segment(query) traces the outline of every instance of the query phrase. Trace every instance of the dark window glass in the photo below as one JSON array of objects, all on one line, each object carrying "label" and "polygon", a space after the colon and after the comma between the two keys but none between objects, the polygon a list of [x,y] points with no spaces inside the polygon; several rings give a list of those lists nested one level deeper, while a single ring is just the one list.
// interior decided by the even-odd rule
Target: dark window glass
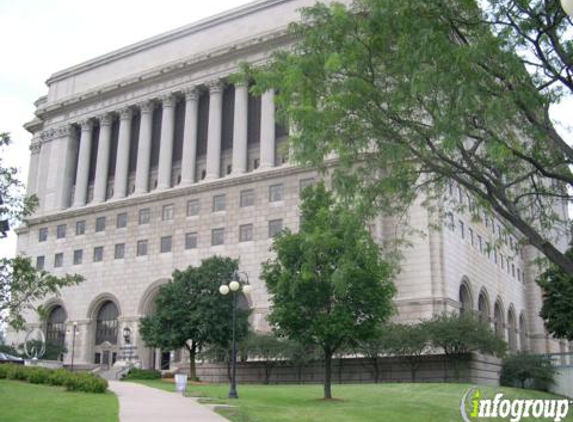
[{"label": "dark window glass", "polygon": [[61,346],[65,345],[65,329],[66,313],[64,309],[60,306],[55,306],[51,311],[48,317],[46,328],[46,341]]},{"label": "dark window glass", "polygon": [[100,217],[96,218],[95,231],[96,232],[101,232],[105,230],[106,226],[106,217],[104,216],[105,217]]},{"label": "dark window glass", "polygon": [[170,236],[166,236],[161,238],[160,243],[160,252],[162,253],[166,253],[171,252],[172,248],[172,237]]},{"label": "dark window glass", "polygon": [[66,237],[67,225],[65,224],[61,224],[57,226],[56,231],[56,237],[59,239],[64,238]]},{"label": "dark window glass", "polygon": [[39,229],[38,240],[39,242],[43,242],[47,240],[48,236],[48,228],[41,228]]},{"label": "dark window glass", "polygon": [[97,316],[96,333],[96,345],[100,345],[106,341],[113,345],[117,344],[118,324],[117,317],[118,319],[118,310],[116,306],[113,302],[109,301],[103,304],[100,309]]},{"label": "dark window glass", "polygon": [[197,237],[198,237],[196,232],[191,232],[193,233],[187,233],[185,236],[185,249],[193,249],[197,248]]},{"label": "dark window glass", "polygon": [[84,235],[85,233],[85,220],[81,220],[76,222],[76,235]]},{"label": "dark window glass", "polygon": [[128,217],[127,213],[121,213],[117,215],[116,226],[116,228],[123,228],[127,227]]}]

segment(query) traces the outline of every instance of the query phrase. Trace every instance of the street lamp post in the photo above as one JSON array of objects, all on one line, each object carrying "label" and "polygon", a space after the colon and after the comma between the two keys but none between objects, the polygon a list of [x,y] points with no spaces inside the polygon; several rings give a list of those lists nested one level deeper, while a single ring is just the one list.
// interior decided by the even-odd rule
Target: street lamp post
[{"label": "street lamp post", "polygon": [[[224,284],[219,287],[219,293],[225,296],[231,291],[233,295],[232,320],[232,335],[231,382],[229,398],[234,399],[238,398],[236,382],[236,356],[237,352],[236,335],[236,317],[237,297],[237,293],[242,287],[242,291],[246,294],[248,294],[252,291],[252,287],[249,283],[248,276],[245,272],[234,271],[232,280],[228,284]],[[244,275],[244,279],[240,278]]]},{"label": "street lamp post", "polygon": [[[73,372],[74,368],[74,364],[75,346],[75,342],[76,334],[80,333],[77,327],[77,322],[74,322],[73,324],[72,335],[72,345],[71,364],[71,371]],[[68,335],[70,332],[71,331],[68,331]]]}]

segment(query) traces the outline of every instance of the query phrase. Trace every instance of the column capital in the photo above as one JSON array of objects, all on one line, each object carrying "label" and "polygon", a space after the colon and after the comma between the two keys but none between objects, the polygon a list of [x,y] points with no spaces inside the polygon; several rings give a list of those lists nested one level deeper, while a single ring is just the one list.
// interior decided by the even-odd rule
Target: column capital
[{"label": "column capital", "polygon": [[224,82],[218,79],[217,80],[213,80],[206,83],[207,88],[208,86],[209,92],[210,94],[214,94],[221,93],[224,87]]},{"label": "column capital", "polygon": [[174,97],[173,93],[167,93],[160,96],[160,100],[164,108],[167,107],[173,107],[175,103],[175,95]]},{"label": "column capital", "polygon": [[31,152],[31,154],[37,154],[40,152],[42,145],[40,141],[36,142],[34,142],[30,144],[29,148]]},{"label": "column capital", "polygon": [[121,121],[122,120],[130,120],[132,117],[133,113],[131,107],[128,106],[128,107],[121,108],[119,112]]},{"label": "column capital", "polygon": [[200,94],[198,88],[194,85],[190,85],[192,86],[185,87],[183,91],[185,96],[185,101],[190,101],[190,100],[194,101],[198,100]]},{"label": "column capital", "polygon": [[107,114],[100,115],[98,118],[100,122],[100,126],[110,126],[112,123],[113,119],[111,114],[109,113],[105,113]]},{"label": "column capital", "polygon": [[54,139],[55,131],[54,129],[49,129],[42,131],[41,134],[40,133],[41,143],[46,143],[50,142]]},{"label": "column capital", "polygon": [[68,124],[57,127],[55,130],[55,135],[53,135],[57,138],[60,138],[65,136],[69,136],[73,134],[74,130],[73,126],[71,125]]},{"label": "column capital", "polygon": [[138,108],[139,107],[142,114],[149,113],[153,112],[154,104],[152,100],[145,100],[137,104]]},{"label": "column capital", "polygon": [[81,131],[88,131],[92,130],[93,126],[93,121],[90,119],[85,119],[78,122],[78,123],[81,129]]},{"label": "column capital", "polygon": [[234,83],[233,83],[235,87],[248,87],[248,80],[246,79],[241,79],[234,81]]}]

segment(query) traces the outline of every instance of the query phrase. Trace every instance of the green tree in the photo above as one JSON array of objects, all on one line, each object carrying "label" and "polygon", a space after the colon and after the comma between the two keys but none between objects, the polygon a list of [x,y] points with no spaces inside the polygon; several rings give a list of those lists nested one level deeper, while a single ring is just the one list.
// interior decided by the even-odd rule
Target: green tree
[{"label": "green tree", "polygon": [[[572,42],[563,35],[571,23],[555,0],[495,0],[480,2],[486,6],[481,10],[477,0],[355,0],[349,8],[337,3],[328,6],[320,4],[302,10],[302,21],[289,26],[295,44],[289,50],[277,52],[268,67],[251,72],[258,93],[272,86],[277,90],[276,102],[279,115],[295,129],[289,138],[294,160],[325,169],[326,159],[335,153],[338,158],[333,183],[342,194],[361,197],[365,212],[401,213],[422,193],[435,208],[466,208],[476,216],[481,211],[496,213],[508,225],[507,230],[535,247],[551,261],[573,274],[573,260],[562,253],[555,242],[569,230],[569,221],[555,210],[571,199],[573,149],[554,129],[547,110],[564,95],[572,93]],[[443,199],[446,187],[453,181],[475,198],[477,207],[452,203]]]},{"label": "green tree", "polygon": [[393,354],[402,358],[406,363],[411,372],[412,382],[416,382],[416,375],[422,363],[421,356],[428,350],[430,342],[430,334],[423,324],[395,324],[388,327],[389,332],[387,336],[389,341],[389,349]]},{"label": "green tree", "polygon": [[289,351],[292,346],[290,341],[278,338],[272,334],[264,334],[250,333],[247,337],[243,346],[250,357],[253,357],[261,360],[265,370],[264,384],[269,384],[273,369],[281,362],[283,362],[287,360],[289,356]]},{"label": "green tree", "polygon": [[375,383],[379,383],[381,372],[381,356],[391,353],[391,335],[389,335],[389,329],[390,324],[380,324],[375,328],[371,337],[365,340],[359,341],[355,349],[356,352],[364,356],[368,363],[367,366],[371,367]]},{"label": "green tree", "polygon": [[79,275],[66,275],[62,277],[57,277],[44,270],[37,270],[33,265],[28,257],[19,256],[12,259],[0,259],[0,324],[7,323],[14,329],[24,329],[25,323],[24,312],[34,310],[41,314],[44,310],[36,303],[48,295],[58,295],[61,288],[76,285],[85,280]]},{"label": "green tree", "polygon": [[[216,345],[228,350],[232,336],[232,312],[233,302],[231,296],[222,296],[219,292],[220,285],[227,284],[238,267],[237,261],[227,257],[213,256],[202,261],[199,267],[189,266],[185,271],[175,270],[172,275],[173,279],[170,283],[161,286],[155,300],[155,314],[142,318],[140,325],[140,333],[147,346],[172,350],[184,347],[190,352],[190,379],[197,379],[195,362],[197,352],[207,345]],[[237,308],[237,340],[242,339],[247,333],[249,311]]]},{"label": "green tree", "polygon": [[465,312],[460,314],[454,313],[447,313],[436,316],[430,320],[423,322],[421,326],[428,334],[431,347],[442,349],[445,355],[447,360],[453,368],[455,379],[459,378],[459,358],[473,352],[503,356],[507,348],[507,344],[496,335],[488,324],[480,319],[478,315],[472,312]]},{"label": "green tree", "polygon": [[[542,273],[536,281],[542,289],[543,293],[543,303],[540,315],[545,322],[545,326],[550,333],[559,338],[564,338],[573,341],[573,274],[567,272],[555,265],[552,265]],[[573,258],[573,248],[570,248],[566,253],[568,257]]]},{"label": "green tree", "polygon": [[534,355],[526,353],[519,353],[519,354],[508,356],[503,361],[500,379],[500,385],[507,386],[525,388],[527,387],[527,381],[531,382],[531,387],[536,389],[545,390],[553,383],[557,370],[553,365],[549,357],[540,355]]},{"label": "green tree", "polygon": [[305,189],[302,195],[300,231],[296,234],[286,230],[274,240],[272,250],[277,256],[263,264],[262,276],[272,297],[272,307],[268,319],[278,334],[306,345],[316,345],[322,349],[325,365],[324,399],[331,399],[332,356],[343,346],[352,345],[373,335],[374,328],[389,317],[393,310],[392,299],[395,289],[392,281],[394,267],[381,259],[379,247],[348,204],[337,203],[321,182],[317,187]]}]

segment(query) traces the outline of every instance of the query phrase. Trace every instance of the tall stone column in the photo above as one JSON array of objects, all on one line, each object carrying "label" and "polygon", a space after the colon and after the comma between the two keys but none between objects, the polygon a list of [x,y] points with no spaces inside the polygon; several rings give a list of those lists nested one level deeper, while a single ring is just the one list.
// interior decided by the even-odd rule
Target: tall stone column
[{"label": "tall stone column", "polygon": [[138,147],[136,171],[135,194],[143,194],[148,192],[149,178],[151,151],[152,125],[153,102],[149,101],[140,104],[141,115]]},{"label": "tall stone column", "polygon": [[193,183],[195,179],[197,140],[198,112],[198,104],[199,94],[195,86],[185,89],[185,102],[186,100],[182,158],[181,167],[181,185],[189,185]]},{"label": "tall stone column", "polygon": [[248,144],[247,140],[248,136],[248,85],[246,81],[235,83],[234,125],[233,134],[232,174],[236,175],[245,173],[247,169],[247,162]]},{"label": "tall stone column", "polygon": [[216,81],[209,84],[210,101],[209,104],[209,116],[208,129],[207,152],[206,180],[213,180],[220,177],[221,146],[222,124],[222,97],[223,85],[220,81]]},{"label": "tall stone column", "polygon": [[73,206],[78,207],[85,206],[87,199],[87,195],[89,176],[90,160],[93,125],[91,120],[85,120],[80,123],[81,131],[77,170],[76,174],[75,187]]},{"label": "tall stone column", "polygon": [[120,110],[120,121],[117,154],[114,183],[114,199],[118,199],[126,197],[127,193],[128,174],[131,130],[132,110],[128,107]]},{"label": "tall stone column", "polygon": [[39,171],[39,162],[41,147],[41,140],[38,133],[33,138],[29,147],[30,151],[30,162],[27,181],[26,192],[28,196],[35,195],[37,192],[37,179]]},{"label": "tall stone column", "polygon": [[46,201],[48,186],[48,179],[50,167],[51,151],[52,142],[51,141],[51,130],[45,130],[40,133],[40,146],[41,144],[40,154],[37,177],[36,180],[36,192],[39,202],[36,212],[40,213],[44,211],[48,208],[46,205]]},{"label": "tall stone column", "polygon": [[107,183],[108,179],[109,163],[111,140],[111,133],[112,117],[110,114],[106,114],[100,117],[100,127],[98,147],[94,188],[93,203],[101,203],[105,201],[106,197]]},{"label": "tall stone column", "polygon": [[73,176],[76,164],[76,153],[77,143],[75,139],[75,129],[70,125],[65,125],[58,128],[52,132],[52,136],[46,185],[45,206],[45,210],[60,210],[70,207],[71,192],[73,181]]},{"label": "tall stone column", "polygon": [[174,130],[174,119],[175,115],[174,110],[175,100],[173,94],[168,94],[162,98],[162,108],[163,106],[159,160],[158,181],[158,189],[165,189],[171,187],[172,166]]},{"label": "tall stone column", "polygon": [[274,89],[269,89],[263,93],[261,100],[261,120],[260,143],[260,169],[274,167],[275,163],[275,118],[274,95]]}]

